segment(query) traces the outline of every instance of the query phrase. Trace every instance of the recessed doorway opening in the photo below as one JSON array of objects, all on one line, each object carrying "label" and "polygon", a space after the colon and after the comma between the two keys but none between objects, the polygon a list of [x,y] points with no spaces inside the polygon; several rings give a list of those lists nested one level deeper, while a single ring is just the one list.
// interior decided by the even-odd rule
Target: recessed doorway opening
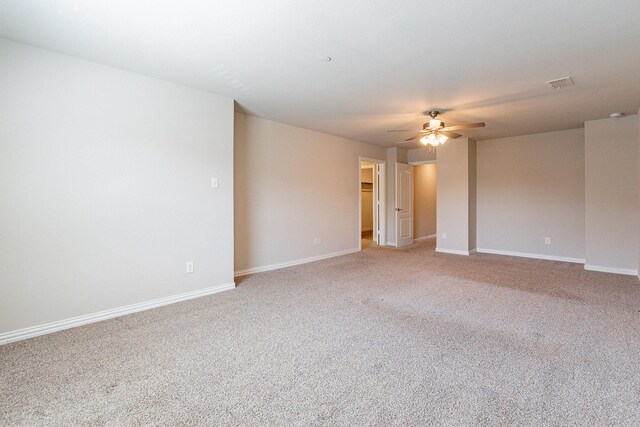
[{"label": "recessed doorway opening", "polygon": [[360,194],[359,197],[359,220],[358,237],[360,250],[370,247],[383,245],[385,240],[385,193],[384,189],[385,177],[385,162],[381,160],[371,159],[360,157],[359,162],[359,177],[358,186]]},{"label": "recessed doorway opening", "polygon": [[437,199],[436,195],[437,183],[437,167],[435,162],[421,162],[413,166],[413,236],[414,242],[436,238],[437,228]]}]

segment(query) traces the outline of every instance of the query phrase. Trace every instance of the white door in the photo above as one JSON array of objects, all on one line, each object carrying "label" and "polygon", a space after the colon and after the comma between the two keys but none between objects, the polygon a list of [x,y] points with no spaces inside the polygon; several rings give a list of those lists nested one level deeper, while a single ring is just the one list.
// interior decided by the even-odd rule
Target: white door
[{"label": "white door", "polygon": [[413,243],[413,217],[412,204],[413,192],[412,165],[400,163],[396,163],[396,230],[397,247],[409,245]]}]

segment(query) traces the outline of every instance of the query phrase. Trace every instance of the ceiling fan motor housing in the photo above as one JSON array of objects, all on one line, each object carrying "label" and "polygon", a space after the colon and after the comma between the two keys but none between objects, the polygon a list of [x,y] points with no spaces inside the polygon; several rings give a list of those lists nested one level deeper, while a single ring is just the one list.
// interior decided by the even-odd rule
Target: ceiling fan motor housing
[{"label": "ceiling fan motor housing", "polygon": [[440,128],[444,128],[444,124],[442,121],[435,119],[430,119],[428,123],[424,123],[423,125],[423,129],[428,130],[428,129],[435,130],[439,129]]}]

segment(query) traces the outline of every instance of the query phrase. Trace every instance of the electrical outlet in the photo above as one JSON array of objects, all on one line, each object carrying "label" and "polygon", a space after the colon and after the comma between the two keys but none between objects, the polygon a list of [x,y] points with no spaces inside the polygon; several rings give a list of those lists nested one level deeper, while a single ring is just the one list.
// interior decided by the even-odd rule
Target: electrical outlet
[{"label": "electrical outlet", "polygon": [[313,245],[320,245],[321,243],[321,238],[319,237],[314,237]]},{"label": "electrical outlet", "polygon": [[545,240],[545,245],[549,245],[551,244],[551,240],[550,237],[545,237],[544,242]]},{"label": "electrical outlet", "polygon": [[217,177],[212,177],[211,180],[211,188],[219,188],[219,178]]},{"label": "electrical outlet", "polygon": [[447,233],[442,233],[442,239],[447,239]]},{"label": "electrical outlet", "polygon": [[194,272],[194,263],[193,261],[189,261],[187,262],[186,263],[186,273],[189,274]]}]

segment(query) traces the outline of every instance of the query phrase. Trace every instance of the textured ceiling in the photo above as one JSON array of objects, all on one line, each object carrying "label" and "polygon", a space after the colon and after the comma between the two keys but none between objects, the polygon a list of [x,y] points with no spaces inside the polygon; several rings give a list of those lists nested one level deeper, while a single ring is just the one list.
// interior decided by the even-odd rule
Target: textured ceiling
[{"label": "textured ceiling", "polygon": [[[235,98],[241,110],[254,115],[357,140],[388,145],[411,135],[385,133],[388,128],[419,128],[426,119],[423,112],[435,106],[445,111],[441,118],[448,124],[485,120],[487,128],[467,131],[466,136],[484,139],[581,127],[584,121],[604,117],[615,111],[634,114],[640,105],[640,1],[544,0],[529,2],[508,0],[476,1],[363,1],[357,0],[287,1],[63,1],[3,0],[0,4],[0,32],[1,36],[81,58],[210,91]],[[544,81],[569,75],[573,77],[577,86],[559,91],[546,88]],[[323,56],[330,56],[333,61],[323,62]]]}]

